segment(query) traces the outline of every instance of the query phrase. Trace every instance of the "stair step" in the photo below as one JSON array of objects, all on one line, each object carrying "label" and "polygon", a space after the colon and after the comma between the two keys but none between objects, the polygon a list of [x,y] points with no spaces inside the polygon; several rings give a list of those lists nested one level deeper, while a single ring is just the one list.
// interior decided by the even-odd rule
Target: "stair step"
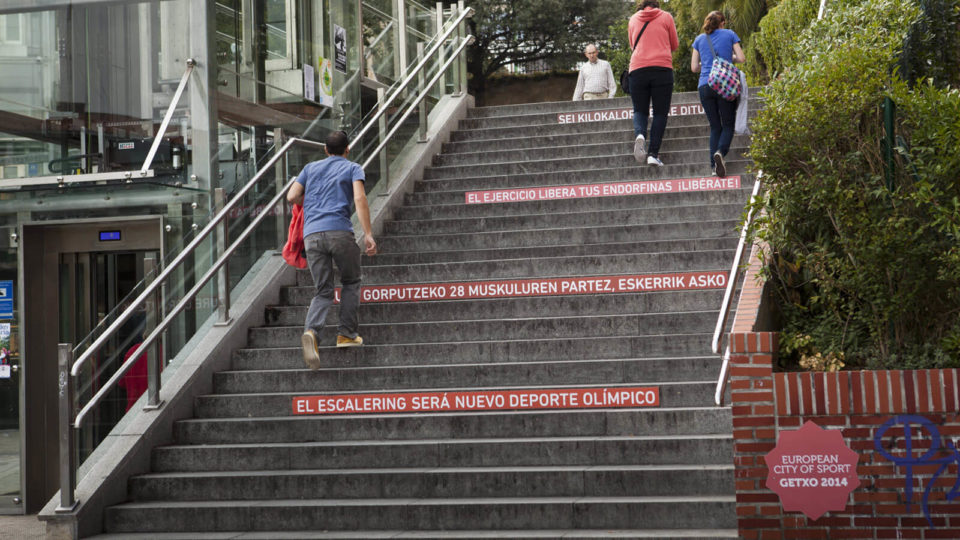
[{"label": "stair step", "polygon": [[[363,269],[363,286],[383,285],[485,282],[541,278],[565,278],[610,280],[626,276],[671,274],[704,271],[723,271],[733,256],[733,250],[700,251],[597,255],[593,256],[555,257],[535,259],[512,259],[488,261],[454,262],[415,265],[375,266]],[[312,279],[306,270],[297,271],[297,283],[302,286],[313,285]],[[610,292],[617,290],[606,287]]]},{"label": "stair step", "polygon": [[740,220],[729,215],[726,219],[631,225],[573,226],[566,228],[550,228],[531,230],[480,232],[468,234],[453,233],[424,236],[418,235],[384,236],[377,239],[378,245],[385,253],[400,253],[425,251],[461,250],[581,244],[613,243],[652,239],[666,241],[677,239],[729,237],[735,235]]},{"label": "stair step", "polygon": [[[633,143],[632,130],[619,130],[615,131],[595,130],[588,124],[584,124],[579,132],[575,134],[544,135],[533,137],[518,137],[443,143],[443,153],[436,155],[437,159],[443,160],[463,154],[486,154],[493,159],[497,158],[496,153],[507,152],[509,156],[518,151],[570,147],[584,144],[597,145],[613,145],[624,144],[631,148]],[[706,150],[709,146],[709,133],[701,128],[679,128],[672,133],[672,137],[668,139],[671,150],[688,150],[693,149]],[[735,135],[731,143],[731,147],[748,147],[750,143],[749,135]]]},{"label": "stair step", "polygon": [[424,252],[380,254],[374,257],[363,257],[363,267],[457,262],[477,262],[508,259],[552,257],[560,253],[569,256],[579,256],[640,253],[654,253],[671,251],[734,250],[738,241],[731,233],[728,238],[689,239],[666,241],[648,241],[602,244],[587,244],[497,249],[484,249],[438,252]]},{"label": "stair step", "polygon": [[[447,343],[465,341],[497,341],[519,339],[531,336],[546,338],[572,337],[660,335],[675,333],[678,328],[704,332],[709,331],[717,320],[717,310],[692,312],[676,312],[630,315],[581,316],[564,317],[508,318],[492,319],[372,324],[363,324],[362,329],[365,343],[371,344],[434,343]],[[286,346],[299,343],[304,328],[297,326],[251,328],[249,332],[248,346],[254,348],[270,348]],[[337,328],[330,325],[323,334],[333,335]]]},{"label": "stair step", "polygon": [[599,226],[613,222],[625,225],[674,223],[701,220],[715,221],[743,211],[744,204],[719,204],[683,205],[664,207],[609,209],[603,210],[557,213],[546,213],[519,215],[442,218],[437,217],[432,219],[392,221],[385,227],[384,232],[389,235],[399,235],[447,233],[464,233],[527,229],[537,229],[569,225],[576,226]]},{"label": "stair step", "polygon": [[502,498],[476,499],[325,499],[291,500],[154,502],[128,503],[106,509],[107,532],[144,531],[251,531],[276,529],[279,523],[289,530],[419,529],[423,528],[450,529],[524,529],[537,528],[546,522],[561,529],[630,528],[675,528],[682,526],[701,528],[735,527],[736,521],[734,511],[735,496],[711,496]]},{"label": "stair step", "polygon": [[[319,350],[321,365],[332,367],[357,367],[417,365],[428,359],[431,364],[492,363],[528,362],[578,358],[582,360],[699,356],[710,352],[711,333],[648,336],[535,339],[463,342],[459,343],[373,344],[345,349],[322,345]],[[241,349],[234,352],[234,365],[258,366],[274,366],[278,369],[298,369],[303,366],[300,345],[296,347]]]},{"label": "stair step", "polygon": [[[625,140],[631,140],[633,136],[633,119],[623,114],[620,119],[609,119],[581,122],[574,118],[567,122],[561,122],[558,114],[540,116],[535,119],[525,118],[469,119],[459,120],[458,129],[451,133],[451,141],[456,142],[475,140],[491,140],[508,138],[553,136],[602,131],[623,133]],[[665,145],[672,139],[701,136],[709,131],[708,121],[704,115],[671,116],[668,120],[663,139]],[[751,109],[749,117],[755,117],[757,110]]]},{"label": "stair step", "polygon": [[[498,298],[413,302],[367,303],[360,308],[362,324],[419,321],[463,320],[536,317],[546,313],[557,317],[582,315],[633,314],[672,311],[702,311],[717,310],[724,294],[720,289],[700,290],[644,292],[609,295],[580,295]],[[267,307],[266,312],[267,324],[272,326],[303,325],[308,305],[315,292],[313,287],[300,286],[281,289],[281,300],[284,305]],[[339,320],[338,305],[334,305],[328,314],[327,323],[334,324]]]},{"label": "stair step", "polygon": [[487,438],[483,439],[335,441],[331,442],[248,443],[165,446],[153,449],[152,471],[157,472],[176,472],[233,471],[271,469],[293,470],[318,468],[413,467],[548,466],[571,465],[627,465],[632,464],[663,465],[683,463],[714,464],[732,464],[732,434],[709,434],[656,436],[643,435],[625,436]]},{"label": "stair step", "polygon": [[360,388],[387,388],[394,391],[421,388],[447,388],[463,384],[469,380],[474,387],[502,386],[522,382],[526,385],[556,386],[560,385],[619,384],[639,384],[649,380],[659,383],[710,380],[719,370],[719,359],[716,355],[684,358],[653,358],[618,360],[572,360],[537,362],[519,362],[503,364],[453,364],[355,368],[323,368],[306,373],[303,365],[286,369],[261,370],[248,368],[217,373],[214,377],[214,389],[219,395],[200,398],[214,400],[236,393],[296,391],[301,388],[314,392],[337,391],[349,391]]},{"label": "stair step", "polygon": [[[614,153],[615,149],[609,148],[601,154],[593,156],[589,160],[580,156],[569,157],[562,148],[552,159],[544,157],[538,160],[526,161],[526,160],[491,163],[463,164],[454,164],[428,167],[424,172],[424,180],[539,173],[574,172],[582,170],[590,162],[601,163],[608,168],[624,168],[630,170],[651,168],[646,163],[640,164],[634,159],[632,144],[619,153]],[[690,150],[676,151],[672,148],[662,147],[659,156],[661,160],[674,166],[697,164],[707,169],[705,174],[709,175],[710,156],[708,151],[701,150]],[[746,161],[744,155],[747,148],[731,148],[725,159],[731,163]]]},{"label": "stair step", "polygon": [[92,540],[282,540],[333,539],[376,539],[399,538],[440,539],[453,538],[461,540],[500,538],[562,538],[568,540],[600,538],[622,538],[670,540],[718,540],[730,538],[738,538],[738,530],[734,529],[653,529],[633,530],[587,529],[508,530],[485,531],[481,530],[443,531],[420,530],[414,531],[388,530],[366,530],[329,532],[303,531],[230,532],[224,533],[191,531],[183,533],[138,533],[106,534],[88,537]]},{"label": "stair step", "polygon": [[132,477],[129,482],[130,498],[137,502],[160,501],[247,501],[261,499],[379,499],[510,497],[614,497],[719,495],[726,494],[733,479],[733,464],[721,465],[657,465],[510,467],[433,468],[260,470],[252,472],[156,473]]},{"label": "stair step", "polygon": [[[631,104],[625,107],[599,107],[578,111],[565,111],[543,112],[485,117],[468,117],[458,121],[458,130],[483,130],[518,127],[557,127],[566,125],[603,124],[622,124],[633,128],[633,109]],[[706,116],[702,111],[702,105],[698,103],[672,103],[667,122],[667,129],[671,126],[703,126],[706,130],[709,124]],[[756,104],[748,104],[748,114],[753,117],[761,107]]]},{"label": "stair step", "polygon": [[[572,140],[567,144],[554,144],[537,147],[519,147],[507,145],[515,139],[503,141],[490,141],[464,151],[444,153],[435,156],[432,162],[432,167],[448,167],[472,165],[498,165],[516,162],[564,159],[597,160],[606,161],[608,157],[627,156],[633,157],[634,141],[620,135],[617,139],[608,141],[596,141],[589,139]],[[708,153],[709,143],[709,132],[703,136],[672,139],[665,156],[675,154],[679,156],[686,154],[702,157]],[[731,151],[740,151],[749,148],[750,140],[748,136],[734,136],[730,146]]]},{"label": "stair step", "polygon": [[[462,176],[446,178],[425,178],[414,186],[415,192],[489,190],[618,182],[651,181],[679,178],[694,178],[713,177],[708,161],[708,157],[704,154],[702,162],[690,163],[676,163],[666,160],[663,167],[640,165],[634,161],[630,164],[618,167],[611,167],[609,163],[603,162],[592,168],[579,167],[570,170],[518,172],[508,174],[486,175],[482,168],[475,171],[477,176]],[[728,176],[741,176],[748,173],[752,162],[744,159],[730,159],[725,162]]]},{"label": "stair step", "polygon": [[[227,372],[218,382],[217,395],[202,396],[196,399],[195,413],[200,418],[274,417],[294,415],[296,397],[330,395],[346,396],[360,394],[364,397],[390,395],[414,396],[423,393],[447,393],[484,391],[503,392],[514,390],[526,390],[530,391],[602,388],[613,391],[623,387],[654,387],[658,389],[660,406],[668,408],[695,407],[712,405],[712,392],[716,385],[715,381],[652,382],[648,379],[621,382],[605,381],[599,385],[576,381],[542,383],[548,388],[507,386],[487,387],[480,385],[463,387],[436,385],[407,387],[395,386],[374,390],[354,390],[355,386],[348,390],[331,390],[320,384],[316,384],[316,379],[303,373],[291,370],[278,376],[273,372]],[[463,384],[463,380],[453,382]]]},{"label": "stair step", "polygon": [[[563,199],[535,200],[488,204],[466,204],[467,194],[473,190],[436,191],[408,193],[405,197],[405,206],[398,208],[394,220],[441,218],[459,216],[493,216],[604,210],[608,209],[692,206],[707,204],[736,204],[745,205],[753,185],[753,175],[741,175],[741,189],[728,189],[607,196],[599,196]],[[576,189],[583,185],[591,188],[597,184],[576,184]],[[531,189],[527,188],[507,188],[512,189]]]},{"label": "stair step", "polygon": [[428,413],[411,413],[352,415],[209,419],[201,418],[178,421],[174,427],[174,438],[177,443],[202,444],[293,442],[377,439],[395,439],[505,437],[619,436],[636,434],[663,435],[698,433],[729,433],[731,429],[730,410],[712,407],[693,407],[689,408],[560,410],[542,411]]}]

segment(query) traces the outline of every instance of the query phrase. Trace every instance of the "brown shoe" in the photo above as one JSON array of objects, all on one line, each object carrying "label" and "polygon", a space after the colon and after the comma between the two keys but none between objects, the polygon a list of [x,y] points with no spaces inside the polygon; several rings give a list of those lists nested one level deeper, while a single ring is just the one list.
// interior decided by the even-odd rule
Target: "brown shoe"
[{"label": "brown shoe", "polygon": [[301,340],[303,352],[303,357],[306,365],[311,369],[315,370],[321,367],[317,344],[317,334],[312,330],[306,330],[302,335]]},{"label": "brown shoe", "polygon": [[336,347],[349,347],[360,346],[364,343],[362,337],[358,335],[354,338],[350,338],[342,335],[338,335]]}]

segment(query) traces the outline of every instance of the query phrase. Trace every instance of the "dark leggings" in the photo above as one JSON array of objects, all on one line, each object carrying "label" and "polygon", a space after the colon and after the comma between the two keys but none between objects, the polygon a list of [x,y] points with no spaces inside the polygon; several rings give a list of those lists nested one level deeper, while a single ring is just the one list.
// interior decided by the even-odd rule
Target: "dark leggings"
[{"label": "dark leggings", "polygon": [[652,100],[653,112],[653,119],[650,133],[648,154],[653,156],[658,157],[667,122],[667,117],[669,113],[674,82],[673,69],[658,67],[648,67],[631,71],[629,75],[630,92],[634,110],[633,120],[634,126],[634,137],[641,134],[646,137],[648,115]]},{"label": "dark leggings", "polygon": [[709,159],[711,167],[715,165],[713,156],[718,151],[726,157],[734,134],[738,101],[728,101],[719,96],[714,90],[706,85],[698,87],[699,96],[710,126],[710,155]]}]

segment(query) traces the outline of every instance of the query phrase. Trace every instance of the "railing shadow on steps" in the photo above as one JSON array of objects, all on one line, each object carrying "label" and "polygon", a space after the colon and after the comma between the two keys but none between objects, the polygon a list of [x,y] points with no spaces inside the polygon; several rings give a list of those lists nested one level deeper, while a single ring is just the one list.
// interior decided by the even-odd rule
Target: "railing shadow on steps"
[{"label": "railing shadow on steps", "polygon": [[[759,171],[756,177],[746,217],[742,226],[740,237],[728,278],[725,292],[711,344],[713,354],[720,354],[722,341],[732,303],[734,293],[740,280],[742,259],[746,251],[747,241],[752,223],[754,204],[762,187],[763,177],[763,172]],[[714,401],[717,406],[723,406],[729,368],[730,352],[730,344],[728,339],[724,350],[721,368],[716,387]]]},{"label": "railing shadow on steps", "polygon": [[[91,342],[74,362],[75,347],[68,343],[58,344],[58,371],[60,496],[56,514],[69,514],[75,512],[80,502],[76,499],[77,470],[76,434],[85,418],[144,354],[148,354],[147,410],[160,408],[163,404],[159,399],[161,362],[158,348],[161,337],[175,319],[213,279],[217,276],[217,324],[228,326],[231,322],[229,311],[230,282],[227,270],[230,258],[264,221],[274,217],[272,210],[284,201],[286,193],[296,180],[295,176],[284,182],[277,180],[277,192],[227,247],[227,225],[231,212],[235,212],[261,179],[280,164],[285,172],[288,152],[295,147],[318,151],[324,148],[323,143],[291,137],[229,201],[225,202],[220,188],[215,195],[220,204],[217,213],[181,252],[158,273],[159,262],[148,258],[145,262],[146,284],[141,293],[105,328],[98,326],[99,336],[85,338],[82,343]],[[382,96],[381,104],[350,139],[358,142],[372,129],[379,129],[379,143],[361,153],[364,168],[385,152],[388,143],[410,115],[420,110],[421,133],[426,132],[427,117],[420,105],[456,62],[455,92],[465,93],[466,79],[463,52],[474,40],[473,35],[466,35],[464,21],[473,15],[473,8],[464,8],[455,11],[416,66],[410,69],[404,80],[396,84],[388,97]],[[77,413],[76,393],[81,369],[139,312],[147,311],[150,332],[95,395]],[[159,297],[165,282],[191,258],[212,234],[217,238],[216,259],[194,285],[161,319]],[[424,81],[423,69],[428,66],[436,72],[429,81]],[[398,97],[402,102],[395,111],[388,108]],[[389,123],[383,120],[389,111],[394,113]],[[440,59],[431,64],[435,55]]]}]

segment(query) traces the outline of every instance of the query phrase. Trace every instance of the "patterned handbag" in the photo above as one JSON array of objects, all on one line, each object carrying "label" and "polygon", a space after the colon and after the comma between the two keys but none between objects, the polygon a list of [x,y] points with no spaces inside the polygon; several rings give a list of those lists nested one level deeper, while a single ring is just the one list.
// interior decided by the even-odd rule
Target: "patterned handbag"
[{"label": "patterned handbag", "polygon": [[713,46],[709,35],[704,35],[713,55],[713,62],[708,77],[707,83],[719,96],[728,101],[734,101],[740,96],[741,90],[740,71],[733,63],[718,56]]}]

